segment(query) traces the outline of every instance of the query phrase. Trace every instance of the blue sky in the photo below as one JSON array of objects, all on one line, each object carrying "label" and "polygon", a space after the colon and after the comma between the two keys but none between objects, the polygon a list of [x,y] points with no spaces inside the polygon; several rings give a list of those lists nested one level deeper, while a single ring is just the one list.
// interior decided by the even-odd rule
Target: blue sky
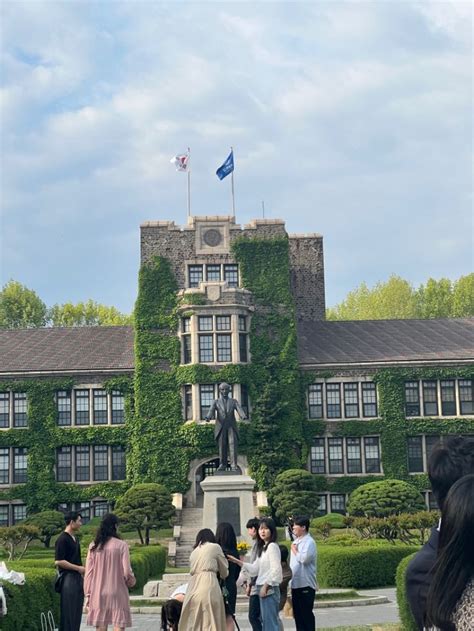
[{"label": "blue sky", "polygon": [[230,206],[229,178],[220,182],[214,173],[234,145],[237,222],[243,224],[260,215],[264,199],[267,217],[284,218],[289,232],[318,232],[324,234],[327,304],[334,305],[363,280],[370,284],[396,273],[417,284],[431,276],[455,278],[472,270],[472,8],[469,2],[392,1],[362,2],[130,2],[2,2],[2,11],[1,272],[2,285],[11,277],[36,290],[47,304],[93,299],[129,312],[135,301],[139,258],[139,224],[144,220],[167,219],[186,223],[186,176],[175,172],[169,158],[191,146],[193,214],[228,214]]}]

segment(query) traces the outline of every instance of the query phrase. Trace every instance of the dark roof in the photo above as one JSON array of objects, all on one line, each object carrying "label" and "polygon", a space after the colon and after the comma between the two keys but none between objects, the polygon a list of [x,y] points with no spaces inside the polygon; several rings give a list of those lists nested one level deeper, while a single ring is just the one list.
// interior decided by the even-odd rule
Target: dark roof
[{"label": "dark roof", "polygon": [[474,318],[466,319],[408,320],[340,321],[319,321],[298,323],[298,352],[300,364],[304,366],[364,364],[368,363],[381,364],[394,362],[398,363],[455,362],[474,360]]},{"label": "dark roof", "polygon": [[134,337],[132,327],[120,326],[94,326],[96,327],[43,328],[0,330],[0,374],[9,373],[27,373],[50,372],[60,373],[92,371],[131,371],[134,367]]}]

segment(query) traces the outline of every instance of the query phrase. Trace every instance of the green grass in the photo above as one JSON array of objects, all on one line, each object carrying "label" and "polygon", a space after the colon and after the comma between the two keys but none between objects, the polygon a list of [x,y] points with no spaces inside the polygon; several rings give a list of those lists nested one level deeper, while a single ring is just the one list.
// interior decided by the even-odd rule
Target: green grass
[{"label": "green grass", "polygon": [[402,627],[398,624],[388,623],[382,623],[378,624],[377,623],[373,624],[364,625],[348,626],[342,626],[327,628],[322,628],[318,627],[318,631],[402,631]]},{"label": "green grass", "polygon": [[348,600],[355,600],[361,598],[366,598],[358,594],[356,590],[348,590],[343,592],[330,594],[326,594],[316,593],[316,600],[319,601]]}]

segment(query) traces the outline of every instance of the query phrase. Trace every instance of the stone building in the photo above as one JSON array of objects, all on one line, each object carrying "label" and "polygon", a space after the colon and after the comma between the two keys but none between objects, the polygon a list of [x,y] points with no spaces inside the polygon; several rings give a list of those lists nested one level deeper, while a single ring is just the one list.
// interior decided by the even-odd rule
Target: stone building
[{"label": "stone building", "polygon": [[[233,393],[245,409],[249,420],[241,423],[242,445],[238,461],[242,471],[259,461],[291,462],[291,466],[305,466],[318,477],[321,512],[344,512],[348,494],[361,483],[384,476],[410,479],[424,494],[428,508],[433,506],[426,474],[427,458],[434,445],[448,434],[474,434],[474,323],[473,319],[336,322],[325,321],[323,240],[320,234],[288,235],[282,220],[257,220],[242,228],[230,217],[193,217],[185,228],[170,222],[147,222],[141,226],[141,274],[135,331],[132,327],[55,328],[0,331],[0,526],[23,519],[28,511],[54,506],[80,508],[86,518],[103,514],[128,484],[141,480],[168,482],[171,491],[182,490],[188,507],[200,505],[200,482],[215,470],[217,453],[205,417],[221,379],[231,382]],[[262,384],[272,386],[268,360],[272,354],[291,385],[292,401],[285,401],[286,389],[277,387],[283,410],[274,422],[275,444],[288,446],[287,461],[265,452],[264,432],[265,408],[261,398]],[[163,267],[145,276],[158,260],[165,263],[171,289],[165,287]],[[252,254],[245,260],[239,257],[237,244],[244,242]],[[272,262],[269,252],[280,253]]]}]

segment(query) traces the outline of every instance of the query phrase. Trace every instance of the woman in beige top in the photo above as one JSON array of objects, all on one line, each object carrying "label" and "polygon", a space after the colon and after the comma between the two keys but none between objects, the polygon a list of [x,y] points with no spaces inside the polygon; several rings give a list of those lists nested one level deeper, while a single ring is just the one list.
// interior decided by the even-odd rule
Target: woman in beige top
[{"label": "woman in beige top", "polygon": [[197,533],[195,546],[190,558],[190,569],[191,577],[184,602],[178,629],[182,631],[226,631],[226,618],[223,598],[218,578],[225,579],[228,574],[228,562],[220,546],[215,543],[215,537],[211,530],[203,529]]}]

